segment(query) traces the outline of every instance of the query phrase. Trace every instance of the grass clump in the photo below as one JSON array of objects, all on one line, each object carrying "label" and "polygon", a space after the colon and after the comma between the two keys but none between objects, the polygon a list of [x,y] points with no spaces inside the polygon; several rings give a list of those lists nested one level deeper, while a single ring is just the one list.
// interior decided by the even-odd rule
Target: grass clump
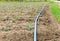
[{"label": "grass clump", "polygon": [[50,2],[51,5],[50,10],[55,17],[58,21],[59,23],[60,21],[60,8],[58,7],[58,3],[52,2]]}]

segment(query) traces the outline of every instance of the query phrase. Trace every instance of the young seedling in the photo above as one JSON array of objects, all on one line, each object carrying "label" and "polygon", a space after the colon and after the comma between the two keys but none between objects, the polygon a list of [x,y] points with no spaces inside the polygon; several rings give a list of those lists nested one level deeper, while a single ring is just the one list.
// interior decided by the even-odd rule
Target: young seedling
[{"label": "young seedling", "polygon": [[13,21],[14,22],[15,22],[23,16],[23,14],[20,14],[14,18]]},{"label": "young seedling", "polygon": [[28,18],[27,22],[31,22],[33,20],[29,19]]},{"label": "young seedling", "polygon": [[31,30],[32,28],[31,24],[30,26],[29,24],[27,27],[28,30]]},{"label": "young seedling", "polygon": [[5,17],[8,19],[11,17],[9,16]]},{"label": "young seedling", "polygon": [[8,27],[1,28],[3,29],[1,30],[5,31],[12,30]]},{"label": "young seedling", "polygon": [[14,24],[17,20],[15,17],[13,20]]}]

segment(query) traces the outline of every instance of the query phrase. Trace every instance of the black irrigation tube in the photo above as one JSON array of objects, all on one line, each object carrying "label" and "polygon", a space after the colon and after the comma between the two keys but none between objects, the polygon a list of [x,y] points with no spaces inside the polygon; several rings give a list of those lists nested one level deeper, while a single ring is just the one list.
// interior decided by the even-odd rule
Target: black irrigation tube
[{"label": "black irrigation tube", "polygon": [[34,41],[37,41],[37,30],[36,32],[37,28],[38,18],[40,16],[42,16],[42,14],[43,10],[46,5],[45,3],[43,7],[41,10],[37,16],[36,15],[34,26]]}]

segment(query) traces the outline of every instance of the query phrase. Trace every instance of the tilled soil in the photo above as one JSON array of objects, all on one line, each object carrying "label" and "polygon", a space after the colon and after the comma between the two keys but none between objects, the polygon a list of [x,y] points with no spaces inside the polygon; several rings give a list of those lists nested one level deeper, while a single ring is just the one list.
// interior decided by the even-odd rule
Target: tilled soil
[{"label": "tilled soil", "polygon": [[[20,4],[20,3],[18,3],[16,4],[16,3],[13,3],[11,4],[11,3],[6,3],[6,4],[4,4],[2,3],[0,4],[1,7],[0,8],[1,10],[0,10],[0,41],[33,41],[33,29],[34,29],[34,20],[35,20],[35,18],[39,10],[40,10],[40,8],[41,8],[42,4],[41,5],[38,3],[38,4],[33,4],[33,3],[26,3],[26,4],[25,3]],[[29,27],[32,27],[31,29]],[[2,8],[3,6],[4,8]],[[8,6],[6,7],[6,6]],[[23,4],[23,5],[22,4]],[[24,4],[25,4],[25,5]],[[32,5],[31,4],[32,4]],[[5,7],[4,6],[5,6]],[[38,6],[38,7],[37,6]]]},{"label": "tilled soil", "polygon": [[[16,9],[18,8],[18,9],[21,9],[21,10],[18,11],[18,10],[15,11],[13,10],[14,12],[11,11],[11,13],[9,13],[9,12],[5,11],[6,13],[4,13],[4,11],[0,12],[0,18],[1,20],[0,20],[0,41],[33,41],[33,39],[34,37],[33,37],[33,33],[35,32],[33,30],[34,30],[34,21],[37,14],[37,9],[36,9],[37,5],[35,5],[36,7],[34,8],[32,7],[30,11],[29,10],[27,10],[27,7],[23,7],[26,8],[26,9],[22,9],[20,8],[20,6],[19,7],[16,7]],[[58,29],[58,25],[57,25],[58,24],[57,21],[55,21],[54,17],[50,14],[50,11],[49,11],[49,6],[46,6],[46,7],[43,12],[41,17],[39,17],[39,19],[38,19],[38,26],[37,26],[37,41],[59,41],[60,38],[60,34],[59,34],[60,33]],[[2,30],[2,28],[6,28],[9,27],[10,29],[6,31],[5,30]],[[28,25],[32,26],[32,29],[30,30],[27,28]],[[40,7],[40,5],[37,6]],[[32,4],[31,6],[33,6]],[[3,13],[1,14],[1,13]],[[29,7],[28,7],[29,8]],[[48,10],[48,11],[47,11]],[[9,13],[9,14],[8,13]]]},{"label": "tilled soil", "polygon": [[[48,4],[45,10],[44,8],[44,10],[45,12],[44,12],[43,12],[41,17],[39,17],[37,30],[37,37],[38,41],[60,41],[60,30],[59,32],[60,29],[58,28],[58,24],[56,20],[50,12],[48,8]],[[46,14],[46,10],[47,12]]]}]

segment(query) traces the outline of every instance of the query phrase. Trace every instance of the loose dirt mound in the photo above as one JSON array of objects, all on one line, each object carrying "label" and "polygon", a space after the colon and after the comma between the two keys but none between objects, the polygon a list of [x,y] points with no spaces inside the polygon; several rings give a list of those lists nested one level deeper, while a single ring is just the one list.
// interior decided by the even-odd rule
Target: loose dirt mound
[{"label": "loose dirt mound", "polygon": [[60,33],[58,29],[58,24],[54,17],[53,17],[51,13],[50,15],[49,6],[49,5],[47,5],[44,10],[41,17],[39,17],[38,23],[37,32],[38,38],[37,36],[38,41],[60,41]]},{"label": "loose dirt mound", "polygon": [[[34,25],[34,21],[31,23],[31,22],[26,22],[27,21],[27,17],[23,19],[23,18],[22,19],[20,18],[20,19],[18,19],[16,22],[12,22],[12,24],[10,24],[11,22],[9,22],[8,23],[6,22],[6,20],[4,20],[5,21],[0,24],[0,26],[3,26],[3,27],[6,26],[11,28],[13,28],[10,30],[9,31],[3,31],[2,30],[0,31],[0,41],[33,41],[33,39],[34,37],[33,37],[33,33],[34,31],[33,31],[33,28],[31,30],[26,29],[26,25]],[[44,10],[41,17],[40,16],[38,21],[38,26],[37,26],[37,41],[59,41],[60,38],[60,33],[58,29],[58,25],[57,25],[58,23],[55,21],[54,17],[50,13],[48,4]],[[32,18],[30,17],[30,18],[28,18],[29,20],[34,20],[34,19],[32,19],[32,18],[34,18],[33,16]],[[7,23],[5,24],[5,23]],[[13,15],[14,16],[14,15]],[[31,19],[30,18],[31,18]],[[9,20],[9,19],[8,19]],[[10,19],[11,20],[11,19]],[[24,22],[23,21],[24,21]],[[23,24],[23,25],[22,25]]]}]

